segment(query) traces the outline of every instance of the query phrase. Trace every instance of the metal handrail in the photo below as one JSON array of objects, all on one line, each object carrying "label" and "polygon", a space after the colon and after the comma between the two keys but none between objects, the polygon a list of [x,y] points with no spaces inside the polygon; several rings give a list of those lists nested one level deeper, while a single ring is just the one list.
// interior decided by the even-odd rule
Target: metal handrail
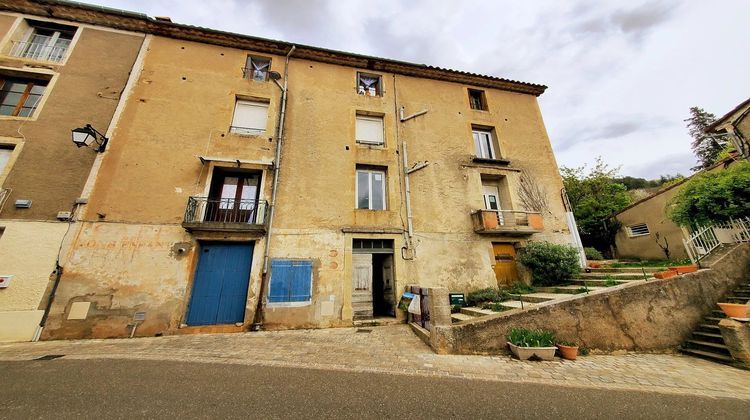
[{"label": "metal handrail", "polygon": [[59,39],[57,45],[49,45],[48,42],[30,42],[14,41],[10,53],[10,55],[17,57],[21,57],[39,60],[58,62],[62,61],[65,57],[66,53],[71,41],[67,40]]},{"label": "metal handrail", "polygon": [[225,198],[215,199],[210,199],[206,197],[193,196],[188,198],[188,202],[185,213],[184,223],[240,223],[260,225],[265,224],[267,211],[267,200]]}]

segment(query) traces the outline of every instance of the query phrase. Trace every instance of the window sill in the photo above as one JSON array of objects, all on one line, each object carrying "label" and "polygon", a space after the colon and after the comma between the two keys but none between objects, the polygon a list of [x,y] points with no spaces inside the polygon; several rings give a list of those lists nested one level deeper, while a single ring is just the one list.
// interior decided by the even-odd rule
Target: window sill
[{"label": "window sill", "polygon": [[6,54],[0,55],[4,59],[8,59],[20,61],[28,63],[49,66],[49,65],[58,66],[63,66],[67,61],[68,57],[67,53],[63,59],[58,61],[37,59],[28,57],[10,55]]},{"label": "window sill", "polygon": [[242,137],[250,137],[255,138],[264,137],[267,135],[266,131],[260,131],[248,132],[235,130],[234,128],[230,128],[229,133],[229,134]]},{"label": "window sill", "polygon": [[355,141],[358,146],[364,147],[381,149],[385,148],[385,144],[383,143],[367,142],[359,141]]},{"label": "window sill", "polygon": [[487,109],[483,109],[469,108],[473,111],[475,111],[487,113],[490,111]]},{"label": "window sill", "polygon": [[304,302],[267,302],[266,307],[269,308],[293,308],[300,307],[309,306],[313,303],[310,301],[306,301]]},{"label": "window sill", "polygon": [[500,166],[506,166],[510,165],[510,161],[506,159],[493,159],[477,157],[473,157],[472,160],[475,163],[479,163]]}]

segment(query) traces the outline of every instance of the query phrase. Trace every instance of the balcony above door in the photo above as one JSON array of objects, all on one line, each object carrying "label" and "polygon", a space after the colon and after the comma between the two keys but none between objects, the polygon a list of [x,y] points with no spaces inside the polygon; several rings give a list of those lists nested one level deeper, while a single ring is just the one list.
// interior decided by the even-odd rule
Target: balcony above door
[{"label": "balcony above door", "polygon": [[536,233],[540,233],[544,230],[542,213],[536,212],[505,210],[477,210],[471,214],[474,230],[476,233],[488,235],[517,236],[529,236]]},{"label": "balcony above door", "polygon": [[189,198],[182,226],[189,232],[222,232],[251,233],[263,236],[266,232],[267,201],[263,200],[249,199],[219,198],[213,199],[206,197],[194,196]]}]

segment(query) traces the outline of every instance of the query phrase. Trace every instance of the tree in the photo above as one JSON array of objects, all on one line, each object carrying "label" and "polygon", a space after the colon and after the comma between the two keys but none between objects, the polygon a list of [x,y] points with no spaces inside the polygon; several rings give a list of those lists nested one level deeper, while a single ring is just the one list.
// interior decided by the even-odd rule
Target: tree
[{"label": "tree", "polygon": [[616,181],[618,169],[609,167],[599,156],[590,172],[585,173],[585,166],[576,168],[561,167],[561,173],[564,184],[574,215],[576,219],[584,246],[592,246],[609,255],[611,246],[614,242],[614,238],[620,226],[619,222],[611,217],[615,213],[621,210],[631,203],[631,199],[624,184]]},{"label": "tree", "polygon": [[689,133],[693,140],[691,144],[691,148],[698,159],[698,165],[690,169],[696,171],[709,167],[719,160],[719,156],[723,149],[723,146],[705,132],[705,129],[716,120],[716,115],[706,111],[699,107],[690,107],[690,117],[686,120]]},{"label": "tree", "polygon": [[677,224],[686,227],[724,222],[732,218],[750,216],[750,165],[746,162],[738,162],[725,170],[714,172],[706,172],[696,175],[684,184],[680,190],[668,204],[670,219]]}]

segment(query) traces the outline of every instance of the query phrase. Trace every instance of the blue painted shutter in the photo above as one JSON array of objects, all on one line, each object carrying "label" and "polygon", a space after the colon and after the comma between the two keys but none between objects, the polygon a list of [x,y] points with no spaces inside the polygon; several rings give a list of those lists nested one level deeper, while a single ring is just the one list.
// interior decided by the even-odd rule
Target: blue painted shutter
[{"label": "blue painted shutter", "polygon": [[271,274],[269,290],[268,301],[272,303],[289,302],[305,302],[311,299],[312,261],[300,261],[277,259],[271,260]]}]

